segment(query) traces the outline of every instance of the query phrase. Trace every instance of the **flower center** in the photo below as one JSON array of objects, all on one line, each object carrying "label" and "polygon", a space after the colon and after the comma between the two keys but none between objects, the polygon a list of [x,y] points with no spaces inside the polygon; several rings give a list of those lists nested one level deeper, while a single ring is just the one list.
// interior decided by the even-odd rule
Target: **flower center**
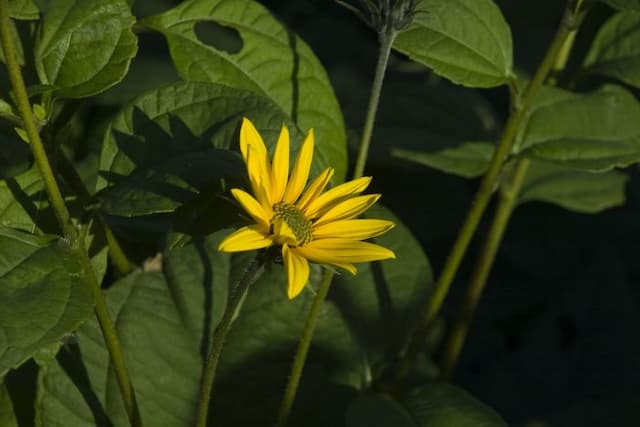
[{"label": "flower center", "polygon": [[274,216],[272,220],[272,227],[278,219],[285,223],[295,236],[298,245],[303,245],[307,243],[311,240],[312,232],[312,225],[311,221],[307,219],[299,209],[293,205],[282,202],[280,202],[273,205]]}]

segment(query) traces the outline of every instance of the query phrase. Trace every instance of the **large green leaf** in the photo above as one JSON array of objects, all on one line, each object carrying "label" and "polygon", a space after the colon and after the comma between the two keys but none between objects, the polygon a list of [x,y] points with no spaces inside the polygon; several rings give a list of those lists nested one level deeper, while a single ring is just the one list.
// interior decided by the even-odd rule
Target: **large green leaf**
[{"label": "large green leaf", "polygon": [[4,427],[19,427],[15,416],[12,402],[5,385],[3,382],[0,382],[0,425]]},{"label": "large green leaf", "polygon": [[93,306],[93,295],[87,284],[82,268],[75,255],[64,240],[51,236],[39,237],[6,228],[0,228],[0,246],[2,252],[0,264],[0,379],[8,370],[18,366],[41,349],[59,342],[64,335],[74,330],[91,315]]},{"label": "large green leaf", "polygon": [[[208,337],[219,319],[225,303],[228,284],[241,273],[248,257],[231,258],[215,249],[227,230],[168,253],[163,262],[163,271],[137,272],[116,283],[105,294],[122,342],[145,424],[182,427],[193,424],[204,354],[209,345]],[[314,294],[308,290],[292,301],[287,300],[282,266],[274,265],[250,290],[239,316],[234,323],[223,352],[212,414],[217,425],[258,425],[275,416],[293,353]],[[56,360],[42,367],[39,378],[37,426],[75,426],[108,425],[108,419],[116,426],[127,425],[115,379],[95,321],[86,323],[78,333],[78,345],[69,345],[61,350]],[[340,385],[359,364],[359,357],[342,318],[333,305],[329,302],[321,317],[302,385],[302,396],[313,397],[296,406],[295,411],[312,411],[313,417],[307,425],[322,426],[322,420],[336,420],[332,404],[345,406],[353,394],[352,387]],[[317,390],[334,393],[331,405],[317,405]],[[315,270],[311,281],[316,284],[320,273]],[[259,420],[263,422],[244,424],[244,419]],[[348,393],[344,399],[337,399],[339,392]],[[240,404],[242,411],[234,409]]]},{"label": "large green leaf", "polygon": [[416,422],[416,427],[507,427],[506,422],[493,410],[460,388],[446,384],[430,384],[413,389],[402,399],[403,403]]},{"label": "large green leaf", "polygon": [[605,171],[617,167],[623,167],[640,161],[640,102],[629,92],[617,86],[608,86],[594,92],[580,94],[549,87],[544,88],[519,131],[514,146],[514,151],[533,158],[553,161],[570,167],[593,171]]},{"label": "large green leaf", "polygon": [[142,24],[163,33],[167,39],[173,60],[181,76],[187,80],[212,82],[252,91],[269,98],[304,131],[310,128],[315,128],[321,162],[332,165],[336,170],[336,177],[343,179],[346,169],[346,139],[342,114],[324,69],[307,44],[285,27],[263,6],[253,0],[193,0],[184,2],[177,7],[162,14],[145,19]]},{"label": "large green leaf", "polygon": [[519,196],[520,202],[533,201],[541,201],[555,204],[569,210],[586,213],[595,213],[608,208],[625,204],[625,187],[628,177],[625,173],[615,170],[603,173],[595,173],[568,168],[564,166],[542,161],[532,161],[527,173]]},{"label": "large green leaf", "polygon": [[354,330],[366,352],[366,361],[374,376],[380,375],[395,358],[404,345],[407,337],[415,323],[420,309],[429,295],[433,279],[431,266],[419,243],[401,221],[385,208],[375,207],[366,212],[365,217],[393,220],[397,227],[373,241],[394,251],[397,259],[360,265],[356,276],[346,273],[336,276],[330,296],[349,320],[350,327]]},{"label": "large green leaf", "polygon": [[[303,135],[271,101],[252,92],[210,83],[185,82],[167,86],[144,94],[122,109],[112,122],[104,141],[100,167],[99,190],[111,185],[103,194],[103,212],[122,216],[135,216],[171,212],[203,193],[212,198],[219,196],[226,187],[241,185],[245,174],[242,162],[234,151],[238,146],[239,125],[243,116],[250,118],[259,130],[271,152],[282,124],[288,125],[291,135],[293,153],[299,148]],[[323,144],[317,144],[314,171],[329,166]]]},{"label": "large green leaf", "polygon": [[600,74],[618,79],[628,84],[640,87],[640,12],[621,12],[612,16],[600,29],[583,64],[589,72]]},{"label": "large green leaf", "polygon": [[42,20],[35,46],[35,60],[37,72],[42,84],[55,86],[55,95],[59,97],[81,98],[99,93],[122,80],[128,69],[131,59],[135,56],[137,49],[137,38],[131,30],[135,20],[125,0],[56,0],[50,2]]},{"label": "large green leaf", "polygon": [[491,87],[503,84],[514,77],[512,66],[512,42],[510,29],[497,5],[491,0],[419,0],[414,21],[408,29],[400,33],[394,43],[394,48],[432,69],[438,74],[456,83],[473,87]]}]

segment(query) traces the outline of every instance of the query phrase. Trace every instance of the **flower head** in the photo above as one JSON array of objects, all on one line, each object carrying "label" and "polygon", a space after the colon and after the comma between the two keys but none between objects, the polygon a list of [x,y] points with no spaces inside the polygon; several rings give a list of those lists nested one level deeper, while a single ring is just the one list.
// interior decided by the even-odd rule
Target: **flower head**
[{"label": "flower head", "polygon": [[244,117],[240,133],[240,150],[247,168],[252,195],[240,189],[231,189],[233,196],[255,222],[236,231],[225,238],[219,246],[219,251],[230,252],[245,251],[280,246],[288,281],[288,297],[293,298],[301,292],[308,280],[309,274],[309,262],[334,266],[356,274],[354,263],[396,258],[393,252],[376,244],[361,241],[383,234],[394,226],[392,221],[372,219],[353,219],[374,204],[380,198],[379,194],[361,195],[371,181],[370,177],[358,178],[325,191],[334,173],[333,167],[325,169],[307,186],[314,150],[314,135],[312,130],[306,135],[290,174],[289,169],[289,134],[287,128],[283,126],[277,142],[272,162],[270,162],[264,142],[252,122]]}]

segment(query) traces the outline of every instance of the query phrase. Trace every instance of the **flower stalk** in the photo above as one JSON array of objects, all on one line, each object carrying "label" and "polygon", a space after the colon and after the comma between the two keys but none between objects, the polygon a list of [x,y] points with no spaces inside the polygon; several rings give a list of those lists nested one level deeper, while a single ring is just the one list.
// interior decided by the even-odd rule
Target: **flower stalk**
[{"label": "flower stalk", "polygon": [[127,415],[132,426],[137,427],[142,425],[133,387],[126,366],[121,346],[112,320],[108,312],[107,305],[101,290],[99,281],[87,253],[83,238],[71,222],[71,218],[53,171],[36,125],[23,78],[17,60],[15,44],[10,29],[9,5],[7,0],[0,0],[0,41],[4,53],[10,81],[14,91],[17,106],[33,157],[40,171],[49,200],[64,236],[70,241],[70,245],[81,263],[90,288],[95,300],[95,313],[100,326],[115,374],[117,379]]},{"label": "flower stalk", "polygon": [[207,422],[211,397],[213,393],[216,370],[226,337],[230,329],[235,315],[241,302],[244,298],[250,286],[259,276],[267,260],[267,256],[262,250],[248,265],[242,277],[235,283],[230,288],[226,306],[222,317],[215,329],[211,338],[211,346],[207,358],[201,384],[196,427],[205,427]]},{"label": "flower stalk", "polygon": [[493,155],[488,169],[483,178],[473,203],[459,232],[449,256],[435,285],[434,292],[424,309],[420,320],[399,363],[391,390],[396,391],[400,386],[409,373],[422,346],[438,314],[467,249],[497,185],[505,161],[510,153],[518,130],[535,97],[552,69],[566,42],[572,35],[581,19],[583,14],[579,6],[580,1],[569,0],[561,23],[549,46],[543,59],[519,102],[514,103],[514,107],[508,119],[498,145]]}]

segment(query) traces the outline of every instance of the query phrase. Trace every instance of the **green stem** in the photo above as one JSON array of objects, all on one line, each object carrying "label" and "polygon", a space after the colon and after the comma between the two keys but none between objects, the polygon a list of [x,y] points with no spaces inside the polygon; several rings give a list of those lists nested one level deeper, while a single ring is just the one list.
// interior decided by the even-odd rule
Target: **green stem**
[{"label": "green stem", "polygon": [[[103,217],[98,211],[93,216],[95,220],[102,229],[106,239],[110,258],[116,268],[121,275],[125,275],[133,271],[133,265],[127,257],[119,242],[106,222]],[[61,149],[56,159],[59,171],[65,181],[76,194],[82,204],[85,208],[91,204],[91,197],[92,197],[78,173],[73,164],[64,152]]]},{"label": "green stem", "polygon": [[473,271],[469,285],[457,319],[452,329],[442,358],[440,375],[442,379],[448,381],[457,362],[476,307],[484,288],[505,230],[517,201],[518,195],[529,165],[529,159],[522,159],[517,162],[514,174],[509,186],[501,192],[501,196],[489,233]]},{"label": "green stem", "polygon": [[243,299],[247,292],[249,287],[257,277],[266,260],[265,255],[260,253],[248,265],[242,277],[235,283],[231,286],[226,306],[222,318],[216,327],[211,338],[211,347],[206,362],[200,389],[199,406],[197,418],[197,427],[205,427],[207,423],[210,403],[213,392],[215,376],[218,363],[224,344],[225,340],[230,328],[239,305]]},{"label": "green stem", "polygon": [[8,0],[0,0],[0,40],[4,53],[9,76],[15,95],[18,111],[22,119],[24,128],[27,134],[32,154],[40,171],[51,206],[54,211],[59,224],[64,234],[69,240],[83,266],[84,271],[95,299],[95,313],[103,333],[106,345],[110,355],[112,366],[116,374],[124,403],[131,425],[137,427],[142,425],[134,392],[126,367],[120,344],[116,334],[114,325],[109,315],[96,273],[87,254],[83,239],[79,234],[71,222],[70,215],[52,169],[34,120],[25,85],[17,60],[15,46],[10,30],[10,21]]},{"label": "green stem", "polygon": [[333,271],[325,269],[320,286],[315,297],[304,328],[302,336],[298,344],[296,355],[293,362],[285,392],[280,408],[276,424],[277,427],[284,427],[287,425],[289,416],[293,405],[304,366],[306,361],[306,357],[311,343],[316,324],[320,314],[323,303],[329,291],[333,276]]},{"label": "green stem", "polygon": [[391,34],[380,34],[380,43],[379,54],[373,82],[367,111],[357,158],[353,174],[354,179],[363,175],[370,145],[373,128],[375,121],[378,108],[381,91],[393,42],[397,32],[392,32]]},{"label": "green stem", "polygon": [[[333,276],[333,271],[326,270],[309,314],[295,355],[290,374],[277,419],[277,427],[283,427],[287,425],[291,410],[297,391],[302,372],[316,325],[319,313],[330,288]],[[353,180],[362,176],[367,159],[373,129],[377,113],[381,91],[392,45],[397,33],[393,31],[389,33],[381,33],[379,37],[380,41],[379,53],[366,116],[357,158],[353,174]]]},{"label": "green stem", "polygon": [[562,22],[533,78],[525,91],[521,100],[514,108],[509,117],[498,145],[491,160],[489,167],[483,178],[472,205],[454,243],[452,250],[435,285],[434,291],[410,340],[406,350],[399,363],[392,389],[397,389],[407,376],[442,305],[466,251],[495,189],[502,170],[502,165],[510,153],[518,130],[529,108],[555,62],[558,55],[574,28],[576,18],[573,8],[567,7]]},{"label": "green stem", "polygon": [[[500,201],[496,210],[486,241],[472,273],[465,297],[445,347],[441,362],[441,368],[440,375],[442,380],[448,381],[451,377],[459,358],[474,313],[485,286],[501,241],[517,201],[519,193],[529,166],[529,159],[519,159],[509,183],[503,187],[500,196]],[[574,25],[569,25],[570,33],[565,39],[556,56],[551,68],[554,74],[562,71],[565,67],[574,44],[581,17],[579,11],[583,0],[579,0],[573,4],[569,3],[569,7],[576,18]],[[554,83],[555,77],[550,75],[548,81]]]}]

